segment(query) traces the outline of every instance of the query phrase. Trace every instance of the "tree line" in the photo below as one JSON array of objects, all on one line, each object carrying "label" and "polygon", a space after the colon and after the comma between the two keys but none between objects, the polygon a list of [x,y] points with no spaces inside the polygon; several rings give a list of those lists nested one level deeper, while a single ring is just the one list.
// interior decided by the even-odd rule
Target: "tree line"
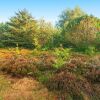
[{"label": "tree line", "polygon": [[85,50],[90,47],[93,47],[97,49],[98,50],[100,50],[100,19],[91,15],[89,15],[83,11],[78,7],[73,8],[75,9],[67,9],[62,12],[59,17],[59,19],[55,26],[51,25],[53,24],[49,22],[47,22],[43,19],[37,20],[25,9],[17,12],[14,17],[13,15],[9,20],[9,21],[4,23],[0,23],[0,47],[16,47],[17,44],[19,47],[30,48],[35,48],[39,49],[43,48],[45,49],[49,49],[62,46],[64,47],[73,48],[77,50]]}]

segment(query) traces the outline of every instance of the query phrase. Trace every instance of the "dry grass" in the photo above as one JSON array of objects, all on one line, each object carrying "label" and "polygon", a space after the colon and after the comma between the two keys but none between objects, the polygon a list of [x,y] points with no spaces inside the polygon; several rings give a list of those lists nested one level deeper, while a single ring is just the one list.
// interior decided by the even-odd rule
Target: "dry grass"
[{"label": "dry grass", "polygon": [[29,77],[19,78],[12,77],[8,75],[9,76],[0,75],[0,81],[1,79],[0,84],[0,89],[1,87],[1,83],[2,85],[2,90],[0,92],[0,96],[2,96],[2,98],[0,98],[0,100],[55,100],[55,95],[52,93],[48,91],[48,89],[37,81],[32,78]]},{"label": "dry grass", "polygon": [[[66,61],[66,63],[62,67],[58,69],[54,69],[52,65],[53,65],[55,58],[55,56],[51,54],[53,53],[42,51],[44,52],[39,51],[35,51],[35,55],[31,50],[26,50],[24,49],[20,50],[20,54],[16,54],[16,53],[15,49],[10,49],[8,50],[4,49],[0,49],[0,69],[2,72],[6,72],[6,75],[0,75],[0,100],[61,100],[99,100],[100,96],[100,70],[100,55],[90,57],[86,55],[82,55],[76,54],[72,55],[70,59]],[[48,91],[51,90],[52,92]]]}]

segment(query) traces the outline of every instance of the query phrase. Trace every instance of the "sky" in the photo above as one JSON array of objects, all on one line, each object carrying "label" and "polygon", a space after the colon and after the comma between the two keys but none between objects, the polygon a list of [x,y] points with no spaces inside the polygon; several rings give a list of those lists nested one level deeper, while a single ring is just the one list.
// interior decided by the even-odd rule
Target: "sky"
[{"label": "sky", "polygon": [[16,12],[19,10],[23,10],[24,8],[28,10],[36,20],[37,19],[43,18],[47,21],[49,21],[53,23],[54,25],[56,21],[57,21],[59,17],[58,17],[61,13],[64,10],[68,8],[71,8],[72,9],[76,7],[77,6],[79,6],[81,9],[89,14],[91,14],[95,16],[100,18],[100,0],[0,0],[0,22],[10,21],[9,20],[10,18],[15,15],[15,11]]}]

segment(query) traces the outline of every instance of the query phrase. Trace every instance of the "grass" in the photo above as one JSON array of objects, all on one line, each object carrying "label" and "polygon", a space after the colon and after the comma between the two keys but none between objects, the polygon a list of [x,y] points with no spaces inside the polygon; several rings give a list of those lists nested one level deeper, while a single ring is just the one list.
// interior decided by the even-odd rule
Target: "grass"
[{"label": "grass", "polygon": [[1,74],[0,75],[0,100],[3,100],[3,96],[2,96],[5,92],[5,91],[9,89],[11,85],[10,81]]},{"label": "grass", "polygon": [[55,96],[51,91],[50,93],[46,87],[36,80],[30,77],[25,77],[19,78],[6,75],[6,76],[1,74],[0,77],[0,100],[52,100],[50,99],[55,100]]},{"label": "grass", "polygon": [[[37,51],[24,49],[20,49],[20,50],[19,54],[16,53],[16,49],[12,48],[9,49],[0,49],[0,64],[1,62],[0,70],[2,67],[6,70],[2,70],[0,76],[0,100],[57,100],[61,98],[63,100],[77,100],[74,98],[79,98],[83,100],[91,100],[93,99],[88,99],[87,92],[85,91],[87,90],[89,90],[89,86],[93,86],[94,90],[98,93],[96,94],[98,98],[95,100],[98,100],[100,93],[99,89],[100,85],[100,84],[97,84],[100,82],[99,78],[100,58],[99,54],[91,56],[84,54],[74,52],[70,52],[72,53],[71,57],[70,55],[67,60],[65,59],[64,58],[65,64],[58,68],[54,68],[53,65],[54,62],[55,64],[55,59],[58,59],[58,55],[57,57],[51,53],[54,51]],[[80,93],[83,97],[82,99],[80,95],[78,96],[77,96],[75,91],[77,91],[79,90],[82,88],[84,90]],[[26,73],[25,70],[29,71],[28,75],[27,73],[26,75],[21,72]],[[69,91],[70,89],[73,94],[71,94],[71,96]],[[66,89],[66,92],[62,90],[64,89],[62,88]],[[92,68],[91,71],[89,71],[90,69],[87,68]],[[63,51],[62,54],[59,56],[62,57]],[[33,67],[37,68],[33,70]],[[95,66],[98,68],[93,68]],[[79,78],[76,76],[80,76]],[[75,88],[80,87],[77,89]],[[78,94],[80,92],[76,93]],[[31,71],[31,76],[30,74]],[[49,88],[51,87],[52,89]],[[56,87],[57,89],[54,88]],[[96,75],[96,79],[95,77]],[[87,86],[86,85],[87,82]],[[86,86],[86,90],[85,89]]]}]

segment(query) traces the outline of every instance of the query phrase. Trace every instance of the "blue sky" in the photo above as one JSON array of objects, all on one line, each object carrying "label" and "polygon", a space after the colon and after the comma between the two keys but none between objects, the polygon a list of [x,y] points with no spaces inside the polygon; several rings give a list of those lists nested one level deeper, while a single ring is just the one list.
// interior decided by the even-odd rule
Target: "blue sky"
[{"label": "blue sky", "polygon": [[16,13],[14,12],[18,12],[16,11],[21,10],[25,8],[37,19],[43,18],[48,21],[52,21],[50,22],[55,23],[55,21],[59,20],[58,19],[59,13],[60,15],[62,11],[67,8],[71,8],[71,9],[75,7],[76,6],[80,6],[83,10],[89,14],[93,14],[95,16],[100,18],[100,0],[0,0],[0,22],[4,22],[10,20],[8,19]]}]

